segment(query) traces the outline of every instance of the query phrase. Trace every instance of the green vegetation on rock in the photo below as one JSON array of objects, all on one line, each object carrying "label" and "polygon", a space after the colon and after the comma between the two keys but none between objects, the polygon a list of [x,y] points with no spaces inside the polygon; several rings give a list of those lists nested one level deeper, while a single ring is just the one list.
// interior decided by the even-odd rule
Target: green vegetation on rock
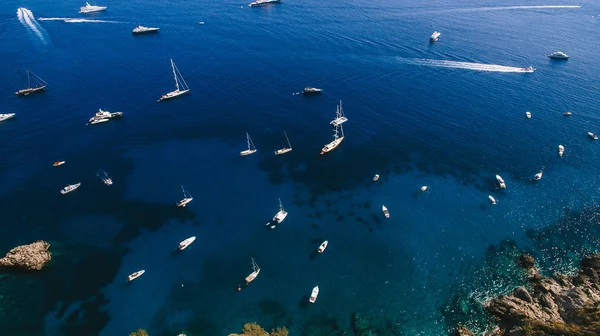
[{"label": "green vegetation on rock", "polygon": [[255,322],[250,323],[246,323],[243,328],[242,334],[231,334],[228,336],[289,336],[289,333],[286,327],[279,327],[271,331],[271,333],[266,332],[262,327]]},{"label": "green vegetation on rock", "polygon": [[147,334],[146,330],[140,328],[136,331],[129,334],[131,335],[128,336],[148,336],[148,332]]}]

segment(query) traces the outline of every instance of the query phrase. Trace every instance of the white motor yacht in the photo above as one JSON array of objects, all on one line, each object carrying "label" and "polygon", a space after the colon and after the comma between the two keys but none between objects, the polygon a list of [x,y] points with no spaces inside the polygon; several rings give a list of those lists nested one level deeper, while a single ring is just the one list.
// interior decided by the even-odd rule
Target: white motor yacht
[{"label": "white motor yacht", "polygon": [[506,186],[505,182],[501,176],[500,175],[496,175],[496,179],[501,189],[502,188],[506,188]]},{"label": "white motor yacht", "polygon": [[60,193],[64,195],[65,194],[67,194],[75,190],[80,187],[81,183],[75,183],[77,184],[69,185],[68,185],[61,190]]},{"label": "white motor yacht", "polygon": [[429,40],[431,41],[429,42],[437,42],[439,40],[439,36],[442,34],[440,32],[434,31],[431,36]]},{"label": "white motor yacht", "polygon": [[588,134],[590,137],[591,138],[594,140],[598,140],[598,136],[592,132],[588,132]]},{"label": "white motor yacht", "polygon": [[182,251],[183,250],[193,243],[196,239],[195,235],[186,239],[179,243],[178,248],[178,249]]},{"label": "white motor yacht", "polygon": [[272,4],[280,3],[281,0],[257,0],[248,4],[249,7],[254,7],[267,5]]},{"label": "white motor yacht", "polygon": [[159,31],[159,28],[146,27],[140,25],[133,29],[132,33],[135,34],[141,34],[150,33],[154,33]]},{"label": "white motor yacht", "polygon": [[319,287],[317,286],[315,286],[312,291],[309,300],[310,303],[315,303],[316,300],[318,296],[319,292]]},{"label": "white motor yacht", "polygon": [[15,113],[9,113],[7,114],[0,114],[0,122],[3,121],[13,118],[15,115]]},{"label": "white motor yacht", "polygon": [[386,206],[384,205],[382,205],[382,210],[384,214],[385,218],[390,218],[390,214]]},{"label": "white motor yacht", "polygon": [[104,6],[101,6],[91,5],[87,2],[86,1],[86,5],[80,8],[80,12],[78,13],[84,13],[82,14],[88,13],[92,13],[97,12],[104,11],[108,8]]},{"label": "white motor yacht", "polygon": [[377,180],[381,177],[380,176],[379,174],[375,174],[375,176],[373,178],[374,183],[375,181],[379,181]]},{"label": "white motor yacht", "polygon": [[490,201],[491,204],[494,205],[497,203],[496,199],[491,195],[488,196],[488,197]]},{"label": "white motor yacht", "polygon": [[565,148],[564,147],[563,145],[559,145],[558,148],[558,153],[559,157],[562,157],[564,153]]},{"label": "white motor yacht", "polygon": [[420,189],[421,192],[423,192],[427,190],[428,188],[428,186],[422,186]]},{"label": "white motor yacht", "polygon": [[527,111],[526,114],[526,116],[529,120],[532,116],[531,112]]},{"label": "white motor yacht", "polygon": [[569,59],[569,56],[563,52],[561,51],[557,51],[552,53],[551,54],[547,56],[552,59],[556,59],[565,60]]},{"label": "white motor yacht", "polygon": [[328,245],[328,241],[326,239],[319,247],[317,251],[319,252],[317,253],[323,253],[325,249],[326,249]]},{"label": "white motor yacht", "polygon": [[141,271],[137,271],[128,276],[128,281],[132,281],[136,279],[145,273],[145,270],[139,270]]}]

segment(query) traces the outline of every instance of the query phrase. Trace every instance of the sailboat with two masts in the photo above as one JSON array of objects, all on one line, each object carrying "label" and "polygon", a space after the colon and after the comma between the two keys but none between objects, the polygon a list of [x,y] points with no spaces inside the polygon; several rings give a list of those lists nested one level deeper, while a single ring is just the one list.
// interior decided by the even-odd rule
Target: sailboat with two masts
[{"label": "sailboat with two masts", "polygon": [[[339,146],[344,139],[344,133],[342,123],[348,120],[343,114],[342,106],[340,99],[340,104],[337,106],[336,117],[331,123],[334,127],[334,140],[324,146],[320,154],[323,155],[333,150]],[[339,131],[341,128],[341,138],[339,135]]]},{"label": "sailboat with two masts", "polygon": [[288,147],[286,148],[282,148],[275,151],[275,155],[279,155],[287,153],[291,151],[292,151],[292,147],[290,143],[289,139],[286,132],[284,130],[284,134],[286,138],[288,145]]},{"label": "sailboat with two masts", "polygon": [[[42,79],[31,71],[27,70],[27,87],[14,93],[17,95],[22,96],[26,96],[33,93],[45,90],[47,83]],[[19,69],[20,76],[23,77],[23,76]],[[32,88],[32,81],[34,86]]]},{"label": "sailboat with two masts", "polygon": [[340,125],[348,120],[348,119],[344,114],[342,106],[342,101],[340,100],[338,107],[337,105],[336,118],[329,123],[335,126]]},{"label": "sailboat with two masts", "polygon": [[240,152],[240,155],[243,156],[254,154],[257,150],[250,137],[248,133],[246,133],[247,137],[247,139],[248,149]]},{"label": "sailboat with two masts", "polygon": [[176,203],[177,206],[180,207],[184,207],[193,200],[193,199],[192,195],[187,192],[184,188],[182,184],[181,186],[182,190],[184,197],[184,198]]},{"label": "sailboat with two masts", "polygon": [[158,101],[158,102],[178,97],[187,94],[190,90],[188,86],[180,72],[171,58],[171,64],[176,86],[176,90],[165,94]]}]

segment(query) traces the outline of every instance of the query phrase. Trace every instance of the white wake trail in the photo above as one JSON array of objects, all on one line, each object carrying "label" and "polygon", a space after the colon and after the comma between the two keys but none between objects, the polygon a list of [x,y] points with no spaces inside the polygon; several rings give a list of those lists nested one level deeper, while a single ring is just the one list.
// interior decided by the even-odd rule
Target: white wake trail
[{"label": "white wake trail", "polygon": [[501,65],[466,62],[462,62],[445,60],[423,59],[415,59],[417,58],[410,59],[402,58],[403,62],[408,64],[428,66],[437,67],[452,68],[465,69],[479,71],[496,72],[515,73],[519,73],[528,72],[526,69],[518,67],[507,66]]},{"label": "white wake trail", "polygon": [[40,18],[37,20],[42,21],[62,21],[68,23],[120,23],[116,21],[104,20],[89,19],[73,18],[62,18],[56,17],[58,18]]},{"label": "white wake trail", "polygon": [[39,24],[36,20],[33,14],[29,9],[23,8],[18,8],[17,13],[18,18],[21,23],[26,26],[30,28],[42,41],[42,42],[46,43],[45,32],[43,28]]}]

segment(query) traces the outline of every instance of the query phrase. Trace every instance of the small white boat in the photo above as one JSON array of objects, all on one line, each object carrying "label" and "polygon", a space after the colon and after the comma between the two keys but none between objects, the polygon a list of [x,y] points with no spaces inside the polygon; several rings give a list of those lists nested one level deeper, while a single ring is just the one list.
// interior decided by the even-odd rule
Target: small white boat
[{"label": "small white boat", "polygon": [[543,170],[541,170],[536,174],[534,175],[533,180],[538,181],[542,178],[543,172]]},{"label": "small white boat", "polygon": [[202,21],[198,23],[201,25],[202,25],[206,24]]},{"label": "small white boat", "polygon": [[240,155],[243,156],[248,156],[246,155],[254,154],[257,150],[250,137],[248,133],[246,133],[247,135],[247,139],[248,149],[240,152]]},{"label": "small white boat", "polygon": [[183,185],[181,185],[184,198],[176,203],[177,206],[180,207],[184,207],[193,200],[193,197],[184,189]]},{"label": "small white boat", "polygon": [[564,153],[564,149],[565,150],[563,145],[559,145],[558,148],[558,153],[559,157],[562,157]]},{"label": "small white boat", "polygon": [[382,205],[382,210],[384,214],[385,218],[390,218],[390,215],[388,210],[386,206]]},{"label": "small white boat", "polygon": [[128,276],[128,281],[132,281],[139,277],[145,273],[145,270],[139,270],[141,271],[137,271]]},{"label": "small white boat", "polygon": [[159,102],[165,100],[175,98],[187,94],[190,90],[188,86],[180,72],[171,58],[171,64],[176,86],[176,90],[165,94],[158,100]]},{"label": "small white boat", "polygon": [[434,31],[430,37],[430,42],[436,42],[439,40],[439,36],[442,34],[440,32]]},{"label": "small white boat", "polygon": [[81,183],[75,183],[77,184],[69,185],[68,185],[61,190],[60,193],[64,195],[65,194],[67,194],[75,190],[80,187]]},{"label": "small white boat", "polygon": [[285,210],[280,199],[279,200],[279,210],[273,218],[272,221],[278,224],[284,221],[288,214],[287,210],[286,212]]},{"label": "small white boat", "polygon": [[566,60],[570,58],[569,57],[568,55],[561,51],[557,51],[548,55],[549,58],[554,59]]},{"label": "small white boat", "polygon": [[494,205],[497,203],[496,199],[491,195],[488,196],[488,197],[490,201],[491,204]]},{"label": "small white boat", "polygon": [[258,266],[253,258],[251,258],[253,271],[245,278],[246,284],[247,285],[254,280],[255,280],[260,271],[260,267]]},{"label": "small white boat", "polygon": [[328,245],[328,241],[326,239],[319,247],[317,251],[319,252],[317,253],[323,253],[325,249],[326,249]]},{"label": "small white boat", "polygon": [[526,116],[529,120],[532,116],[531,112],[527,111],[526,114]]},{"label": "small white boat", "polygon": [[186,239],[179,243],[178,248],[179,250],[183,250],[193,243],[196,239],[195,235]]},{"label": "small white boat", "polygon": [[379,174],[375,174],[375,176],[373,178],[374,183],[376,180],[377,182],[380,176]]},{"label": "small white boat", "polygon": [[312,291],[309,300],[310,303],[315,303],[315,302],[317,299],[319,292],[319,287],[317,286],[315,286]]},{"label": "small white boat", "polygon": [[9,113],[7,114],[0,114],[0,122],[3,121],[13,118],[15,115],[15,113]]},{"label": "small white boat", "polygon": [[427,190],[428,188],[428,186],[422,186],[420,189],[421,192],[423,192]]},{"label": "small white boat", "polygon": [[86,5],[80,8],[79,14],[80,13],[84,14],[87,13],[92,13],[96,12],[105,11],[107,7],[103,6],[90,5],[87,1],[86,4]]},{"label": "small white boat", "polygon": [[65,161],[56,161],[58,162],[54,162],[53,165],[55,167],[60,166],[66,163]]},{"label": "small white boat", "polygon": [[323,89],[312,87],[305,87],[302,92],[304,94],[313,94],[322,93]]},{"label": "small white boat", "polygon": [[526,68],[521,68],[521,71],[527,73],[532,73],[536,70],[531,66],[530,66]]},{"label": "small white boat", "polygon": [[334,125],[332,126],[336,126],[340,125],[345,122],[349,120],[348,119],[344,114],[342,105],[342,101],[340,99],[340,102],[338,106],[337,105],[336,118],[331,121],[330,124]]},{"label": "small white boat", "polygon": [[500,175],[496,175],[496,179],[501,189],[502,188],[506,188],[506,186],[505,182]]},{"label": "small white boat", "polygon": [[287,153],[291,151],[292,151],[292,147],[290,143],[289,139],[286,132],[284,130],[284,134],[286,138],[288,145],[288,147],[286,148],[282,148],[275,151],[275,155],[279,155]]},{"label": "small white boat", "polygon": [[140,25],[133,29],[132,33],[135,34],[141,34],[150,33],[154,33],[159,31],[159,28],[146,27]]},{"label": "small white boat", "polygon": [[567,110],[564,114],[564,116],[571,116],[572,114],[572,112],[568,111]]},{"label": "small white boat", "polygon": [[598,140],[598,136],[595,134],[591,132],[588,132],[588,134],[590,137],[591,138],[594,140]]}]

